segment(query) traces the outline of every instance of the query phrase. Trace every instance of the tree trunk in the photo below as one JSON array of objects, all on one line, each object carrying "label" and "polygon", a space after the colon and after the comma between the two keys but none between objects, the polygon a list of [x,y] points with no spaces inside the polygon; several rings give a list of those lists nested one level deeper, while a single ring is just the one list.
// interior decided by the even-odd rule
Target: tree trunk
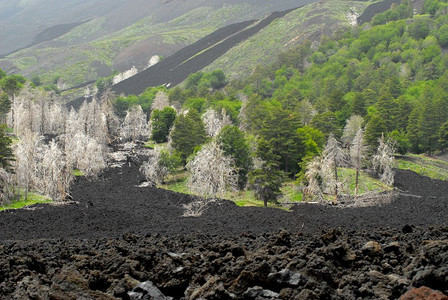
[{"label": "tree trunk", "polygon": [[335,200],[334,198],[334,203],[337,203],[339,199],[338,190],[338,178],[337,167],[335,163],[334,165],[334,169],[335,183],[336,181],[335,185],[334,194]]},{"label": "tree trunk", "polygon": [[355,198],[357,197],[358,193],[358,189],[359,173],[359,168],[356,168],[355,186]]}]

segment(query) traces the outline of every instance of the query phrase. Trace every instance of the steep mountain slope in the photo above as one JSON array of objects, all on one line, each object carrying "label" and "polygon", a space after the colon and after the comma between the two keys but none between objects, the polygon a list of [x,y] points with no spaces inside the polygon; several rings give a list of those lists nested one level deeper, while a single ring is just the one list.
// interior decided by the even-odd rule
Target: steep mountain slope
[{"label": "steep mountain slope", "polygon": [[323,35],[333,35],[338,29],[349,27],[356,24],[356,18],[372,3],[364,1],[332,1],[323,0],[303,7],[289,13],[284,17],[276,20],[258,33],[242,42],[209,65],[204,71],[209,71],[217,69],[221,69],[232,79],[245,76],[258,64],[264,65],[273,62],[281,52],[298,45],[306,40],[313,42],[319,42]]},{"label": "steep mountain slope", "polygon": [[[9,4],[2,4],[5,8],[5,18],[0,21],[0,36],[8,47],[0,48],[0,53],[5,53],[30,44],[34,45],[0,59],[0,67],[10,73],[20,73],[26,76],[40,75],[44,83],[51,83],[55,77],[63,76],[69,87],[112,73],[113,68],[123,71],[134,65],[140,69],[146,66],[149,58],[155,55],[167,56],[192,43],[221,27],[230,24],[263,17],[272,12],[296,7],[315,1],[311,0],[294,1],[290,0],[272,1],[241,0],[217,1],[190,0],[186,1],[175,0],[169,1],[164,0],[150,1],[137,0],[115,1],[100,1],[89,2],[81,0],[73,1],[69,4],[57,3],[51,0],[36,0],[32,1],[16,1]],[[84,22],[74,28],[60,24],[71,24],[78,22]],[[33,22],[25,20],[39,20]]]}]

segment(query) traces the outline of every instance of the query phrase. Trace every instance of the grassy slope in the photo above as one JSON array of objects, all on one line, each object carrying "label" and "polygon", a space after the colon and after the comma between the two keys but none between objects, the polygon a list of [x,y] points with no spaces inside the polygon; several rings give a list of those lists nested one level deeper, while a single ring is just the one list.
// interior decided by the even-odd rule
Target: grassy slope
[{"label": "grassy slope", "polygon": [[12,209],[18,209],[31,205],[38,203],[46,203],[53,202],[48,198],[33,192],[29,192],[28,195],[28,199],[24,201],[23,195],[20,200],[21,201],[12,202],[11,204],[7,204],[2,206],[0,206],[0,211]]},{"label": "grassy slope", "polygon": [[222,69],[226,74],[232,78],[237,78],[245,76],[256,64],[267,64],[273,62],[277,57],[278,53],[307,39],[314,40],[319,40],[320,32],[327,34],[331,34],[334,30],[342,26],[350,26],[347,15],[353,8],[360,15],[371,2],[364,2],[336,0],[334,1],[324,1],[308,5],[302,8],[295,10],[284,17],[277,20],[255,35],[232,49],[206,68],[205,71],[209,71],[217,69]]},{"label": "grassy slope", "polygon": [[410,154],[406,156],[397,160],[397,168],[402,169],[410,170],[415,172],[421,175],[436,179],[448,181],[448,162],[446,161],[423,155]]},{"label": "grassy slope", "polygon": [[[222,8],[217,10],[210,7],[204,7],[193,10],[188,13],[169,22],[160,24],[155,24],[152,17],[144,18],[124,29],[102,38],[83,44],[73,45],[67,48],[49,47],[25,49],[6,57],[20,69],[20,73],[25,75],[32,74],[40,75],[44,84],[52,83],[53,78],[61,75],[70,87],[87,81],[94,80],[100,77],[92,66],[93,62],[98,61],[112,69],[114,57],[136,42],[155,36],[162,36],[164,44],[190,44],[234,20],[240,21],[251,15],[251,6],[245,5],[226,5]],[[101,31],[104,19],[96,19],[76,27],[68,33],[55,40],[56,43],[69,44],[84,35],[94,35]],[[45,66],[41,64],[45,61]]]},{"label": "grassy slope", "polygon": [[[302,201],[302,193],[297,185],[292,179],[284,183],[281,189],[282,195],[278,201],[278,204],[272,203],[268,203],[269,207],[283,208],[282,203],[290,204],[290,203]],[[257,200],[252,190],[245,190],[247,191],[233,192],[228,192],[220,198],[231,200],[239,206],[263,206],[263,201]],[[167,180],[166,184],[160,186],[161,188],[181,193],[192,194],[186,185],[186,181],[188,176],[188,172],[183,171],[170,176]],[[385,185],[378,180],[364,173],[360,173],[359,186],[359,195],[372,191],[379,192],[392,189]],[[345,181],[349,183],[349,188],[350,194],[354,195],[355,185],[355,172],[353,169],[345,168],[340,168],[338,172],[340,177]]]},{"label": "grassy slope", "polygon": [[[105,19],[96,19],[78,26],[68,33],[55,40],[55,42],[72,47],[64,48],[46,46],[42,48],[33,48],[20,51],[8,57],[20,70],[23,75],[36,74],[42,76],[42,83],[47,84],[51,83],[56,76],[60,76],[71,86],[94,80],[100,77],[93,66],[93,62],[99,62],[111,69],[113,68],[113,59],[121,52],[137,42],[153,37],[162,37],[162,44],[169,45],[183,45],[190,44],[219,28],[229,23],[251,18],[254,9],[247,4],[237,5],[228,4],[217,10],[206,6],[194,10],[169,22],[160,24],[155,23],[153,17],[144,18],[124,29],[102,38],[84,44],[72,45],[73,41],[79,41],[82,36],[94,36],[100,32]],[[371,2],[359,2],[353,1],[331,0],[305,6],[274,22],[253,37],[227,52],[224,56],[208,67],[207,70],[222,69],[234,78],[248,72],[254,65],[268,63],[274,60],[279,52],[302,41],[306,38],[315,38],[319,36],[318,31],[322,30],[329,33],[341,25],[346,26],[350,25],[346,14],[353,8],[360,14]]]}]

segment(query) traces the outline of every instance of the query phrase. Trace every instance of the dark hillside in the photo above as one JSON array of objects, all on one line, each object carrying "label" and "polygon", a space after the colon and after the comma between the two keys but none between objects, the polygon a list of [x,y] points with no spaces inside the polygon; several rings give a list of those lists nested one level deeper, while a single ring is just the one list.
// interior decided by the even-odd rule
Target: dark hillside
[{"label": "dark hillside", "polygon": [[[212,62],[233,47],[256,33],[276,19],[281,17],[293,10],[288,10],[281,12],[275,12],[252,27],[242,30],[254,22],[252,21],[245,22],[228,26],[217,31],[193,44],[179,51],[158,64],[114,86],[113,90],[118,93],[131,94],[140,94],[147,86],[156,86],[164,84],[174,86],[186,79],[189,74],[197,72]],[[199,53],[204,50],[206,51]]]},{"label": "dark hillside", "polygon": [[[191,74],[199,71],[211,63],[237,44],[247,39],[261,30],[275,20],[296,9],[291,9],[280,12],[275,12],[255,25],[251,26],[256,21],[248,21],[230,25],[220,29],[168,57],[157,64],[132,77],[113,86],[112,90],[119,94],[141,94],[147,87],[164,85],[173,87],[183,81]],[[82,104],[85,98],[79,98],[71,102],[67,105],[77,108]]]},{"label": "dark hillside", "polygon": [[365,23],[370,22],[373,17],[377,14],[381,13],[391,8],[392,4],[400,4],[402,0],[383,0],[385,1],[375,3],[368,6],[364,12],[358,18],[358,24],[361,25]]}]

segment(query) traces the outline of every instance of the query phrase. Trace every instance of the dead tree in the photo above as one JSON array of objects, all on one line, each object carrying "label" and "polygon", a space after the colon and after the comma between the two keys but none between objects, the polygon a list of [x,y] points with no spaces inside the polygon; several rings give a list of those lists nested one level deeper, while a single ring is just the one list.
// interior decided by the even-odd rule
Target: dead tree
[{"label": "dead tree", "polygon": [[145,114],[142,109],[140,105],[136,105],[131,107],[127,113],[124,121],[121,128],[120,133],[120,137],[125,141],[130,141],[134,142],[138,140],[147,140],[149,137],[148,126]]},{"label": "dead tree", "polygon": [[328,189],[333,190],[334,200],[336,203],[339,199],[339,191],[342,187],[343,183],[339,180],[338,173],[338,167],[345,166],[346,164],[346,155],[341,147],[339,141],[331,134],[322,153],[322,175],[323,181]]},{"label": "dead tree", "polygon": [[346,147],[350,147],[358,132],[362,127],[364,120],[361,116],[357,115],[353,115],[348,119],[343,131],[342,140],[344,146]]},{"label": "dead tree", "polygon": [[355,197],[357,197],[358,193],[359,173],[361,168],[365,153],[364,138],[364,132],[361,127],[356,134],[352,142],[350,149],[350,156],[351,162],[356,171],[355,180]]},{"label": "dead tree", "polygon": [[321,184],[321,175],[322,159],[320,156],[316,156],[311,162],[309,162],[306,168],[305,177],[307,182],[307,186],[303,190],[304,200],[315,197],[319,200],[323,200],[323,194]]},{"label": "dead tree", "polygon": [[394,179],[394,173],[393,168],[395,161],[393,154],[394,150],[390,143],[385,140],[383,134],[379,141],[379,145],[377,151],[372,160],[374,172],[375,170],[379,176],[381,181],[389,186],[393,185]]},{"label": "dead tree", "polygon": [[202,195],[208,198],[218,195],[222,195],[228,190],[237,190],[238,175],[233,168],[234,163],[232,158],[225,155],[223,151],[216,142],[213,141],[202,148],[196,155],[186,166],[191,174],[187,182],[188,187],[195,193]]}]

